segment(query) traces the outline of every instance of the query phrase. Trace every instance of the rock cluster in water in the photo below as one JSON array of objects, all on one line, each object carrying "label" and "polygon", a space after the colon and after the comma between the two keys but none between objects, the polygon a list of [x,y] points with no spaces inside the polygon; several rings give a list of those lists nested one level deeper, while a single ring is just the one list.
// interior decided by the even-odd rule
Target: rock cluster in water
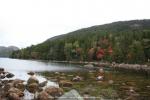
[{"label": "rock cluster in water", "polygon": [[60,97],[64,93],[62,89],[58,87],[50,86],[45,86],[47,85],[47,81],[45,81],[41,83],[39,83],[39,80],[34,76],[34,72],[29,72],[30,77],[27,81],[26,83],[24,80],[18,79],[10,79],[15,76],[13,75],[15,74],[13,74],[9,72],[4,72],[6,71],[2,68],[0,68],[0,100],[21,100],[25,99],[25,100],[29,99],[40,100],[54,100],[56,98]]},{"label": "rock cluster in water", "polygon": [[[89,76],[84,76],[76,74],[75,75],[62,73],[58,72],[55,72],[52,76],[47,78],[47,79],[52,81],[52,80],[58,83],[60,87],[51,86],[47,86],[48,81],[44,81],[40,83],[38,79],[36,77],[34,72],[28,72],[28,75],[30,75],[29,79],[26,81],[19,79],[10,79],[15,76],[14,75],[13,73],[7,72],[2,68],[0,68],[0,100],[32,100],[30,99],[39,100],[66,100],[66,98],[70,98],[70,96],[75,96],[80,95],[76,92],[78,91],[71,90],[70,92],[64,93],[63,89],[74,89],[75,84],[77,83],[77,84],[84,81],[87,82],[86,79],[86,77],[87,77],[89,81],[89,78],[93,79],[90,81],[95,81],[97,85],[107,85],[105,81],[106,76],[104,71],[103,68],[99,68],[99,69],[96,74],[94,71],[90,70],[89,72],[90,78]],[[121,91],[125,91],[126,99],[129,100],[135,99],[136,100],[139,95],[136,91],[135,92],[136,88],[134,88],[134,83],[132,82],[126,82],[128,83],[123,83],[121,87],[118,89]],[[111,89],[102,89],[100,93],[100,98],[105,97],[118,98],[118,95],[116,91],[110,88]],[[89,92],[93,92],[95,91],[92,84],[89,84],[84,90],[83,88],[84,92],[82,94],[83,97],[79,99],[73,99],[76,100],[89,100],[90,95]],[[108,80],[108,84],[112,85],[112,84],[116,83],[112,80]],[[71,100],[69,99],[67,99],[67,100]],[[68,79],[66,78],[69,77]]]}]

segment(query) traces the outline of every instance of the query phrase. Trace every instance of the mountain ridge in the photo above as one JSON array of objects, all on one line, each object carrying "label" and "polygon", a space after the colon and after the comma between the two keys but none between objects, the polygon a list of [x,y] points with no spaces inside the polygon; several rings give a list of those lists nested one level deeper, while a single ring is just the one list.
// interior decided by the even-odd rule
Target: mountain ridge
[{"label": "mountain ridge", "polygon": [[4,46],[0,46],[0,57],[9,57],[13,51],[19,50],[19,48],[15,46],[7,46],[9,47]]},{"label": "mountain ridge", "polygon": [[13,52],[12,57],[16,58],[20,58],[29,59],[29,58],[36,59],[58,60],[96,60],[113,61],[120,62],[135,63],[139,63],[146,62],[149,58],[150,60],[150,54],[147,52],[150,52],[150,19],[145,19],[147,20],[140,20],[122,21],[114,22],[106,24],[93,26],[86,28],[80,29],[75,31],[60,35],[50,38],[43,42],[37,45],[35,45],[25,48],[20,51]]},{"label": "mountain ridge", "polygon": [[[73,31],[60,35],[55,36],[50,38],[45,41],[47,41],[52,39],[53,40],[58,38],[59,37],[63,36],[74,33],[79,31],[83,31],[88,29],[91,28],[91,29],[94,28],[103,27],[103,28],[108,25],[110,26],[116,24],[116,25],[122,23],[129,22],[129,23],[134,25],[135,24],[136,24],[142,21],[142,22],[149,21],[150,21],[150,19],[144,19],[140,20],[136,19],[138,20],[132,20],[120,21],[108,23],[100,25],[96,25],[84,28],[76,29],[78,30]],[[150,24],[150,23],[149,22],[149,24]],[[132,25],[131,26],[132,28]],[[135,26],[133,26],[133,27],[134,27]]]}]

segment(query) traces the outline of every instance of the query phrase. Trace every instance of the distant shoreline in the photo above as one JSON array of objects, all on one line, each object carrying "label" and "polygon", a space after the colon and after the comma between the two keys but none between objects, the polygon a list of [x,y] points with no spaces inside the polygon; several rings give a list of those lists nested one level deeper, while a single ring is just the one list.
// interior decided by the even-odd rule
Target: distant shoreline
[{"label": "distant shoreline", "polygon": [[90,62],[84,61],[86,62],[78,61],[52,61],[50,62],[57,63],[65,63],[78,64],[82,64],[86,65],[91,64],[95,66],[92,68],[96,68],[94,67],[98,68],[107,67],[112,68],[118,70],[122,70],[120,69],[125,70],[132,70],[133,71],[145,73],[146,75],[150,76],[150,66],[146,64],[140,65],[142,64],[128,64],[122,63],[118,64],[120,63],[116,63],[112,62],[114,63],[104,62]]},{"label": "distant shoreline", "polygon": [[[35,60],[40,61],[45,61],[55,63],[63,63],[78,64],[83,64],[83,67],[83,68],[87,68],[85,67],[84,66],[85,65],[92,64],[93,66],[93,69],[98,68],[107,67],[112,68],[116,70],[129,70],[141,73],[141,72],[149,76],[150,76],[150,65],[146,64],[131,64],[119,63],[111,62],[113,63],[107,62],[101,62],[95,61],[91,62],[87,61],[63,61],[51,60],[47,60],[33,59],[20,59],[23,60],[33,60],[37,61]],[[92,68],[88,67],[88,69],[92,69]],[[10,58],[13,59],[17,59],[15,58]]]}]

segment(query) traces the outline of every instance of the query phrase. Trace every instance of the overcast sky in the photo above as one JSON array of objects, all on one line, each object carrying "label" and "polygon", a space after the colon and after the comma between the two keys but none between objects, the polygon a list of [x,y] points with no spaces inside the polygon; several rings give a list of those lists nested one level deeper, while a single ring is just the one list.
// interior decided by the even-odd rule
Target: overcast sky
[{"label": "overcast sky", "polygon": [[13,45],[17,46],[21,48],[42,42],[49,38],[60,34],[64,34],[81,28],[89,27],[94,25],[98,25],[111,22],[118,21],[137,19],[150,19],[150,0],[0,0],[0,45],[7,46]]}]

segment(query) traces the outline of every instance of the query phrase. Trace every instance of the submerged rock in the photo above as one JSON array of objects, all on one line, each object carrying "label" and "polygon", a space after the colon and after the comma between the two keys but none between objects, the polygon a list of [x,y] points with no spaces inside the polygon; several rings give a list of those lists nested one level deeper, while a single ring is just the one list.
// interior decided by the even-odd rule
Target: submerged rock
[{"label": "submerged rock", "polygon": [[150,88],[150,86],[145,86],[148,88]]},{"label": "submerged rock", "polygon": [[63,95],[63,89],[61,88],[56,87],[52,86],[48,87],[45,89],[45,93],[46,92],[50,95],[54,97],[58,97],[62,95]]},{"label": "submerged rock", "polygon": [[58,82],[59,81],[58,77],[46,77],[46,79],[51,81],[54,82]]},{"label": "submerged rock", "polygon": [[126,85],[122,85],[124,86],[120,86],[120,88],[118,88],[122,91],[127,90],[129,90],[130,87]]},{"label": "submerged rock", "polygon": [[113,84],[115,82],[113,80],[109,80],[108,82],[109,84]]},{"label": "submerged rock", "polygon": [[84,100],[83,97],[81,97],[79,93],[75,90],[72,90],[66,93],[62,96],[57,99],[59,100]]},{"label": "submerged rock", "polygon": [[72,87],[73,85],[74,84],[70,81],[66,80],[63,80],[59,82],[59,86],[62,87]]},{"label": "submerged rock", "polygon": [[106,89],[102,89],[100,92],[101,97],[102,97],[107,100],[108,99],[112,99],[116,100],[118,97],[118,96],[117,92],[113,89],[112,88],[108,88]]},{"label": "submerged rock", "polygon": [[66,80],[66,77],[62,76],[61,77],[57,77],[58,80]]},{"label": "submerged rock", "polygon": [[130,86],[135,86],[137,84],[134,82],[130,81],[125,83]]}]

